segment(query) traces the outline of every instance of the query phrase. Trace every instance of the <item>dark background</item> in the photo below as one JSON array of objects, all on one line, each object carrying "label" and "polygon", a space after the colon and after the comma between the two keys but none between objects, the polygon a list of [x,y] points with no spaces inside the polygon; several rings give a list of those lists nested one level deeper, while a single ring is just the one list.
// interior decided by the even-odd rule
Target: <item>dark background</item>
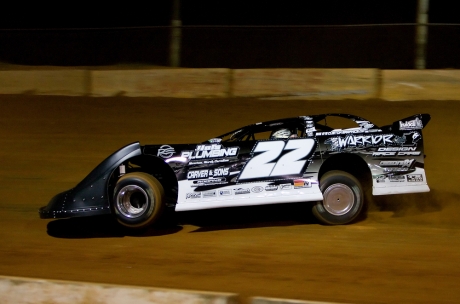
[{"label": "dark background", "polygon": [[[359,0],[288,1],[190,0],[181,0],[180,17],[182,21],[181,66],[186,67],[267,68],[359,68],[412,69],[414,65],[417,0],[363,1]],[[57,5],[18,3],[4,6],[0,17],[0,62],[14,64],[32,65],[87,66],[130,64],[168,66],[172,11],[172,0],[91,6],[84,5],[80,2],[67,2]],[[454,2],[443,0],[430,0],[428,25],[427,68],[460,68],[460,16]]]}]

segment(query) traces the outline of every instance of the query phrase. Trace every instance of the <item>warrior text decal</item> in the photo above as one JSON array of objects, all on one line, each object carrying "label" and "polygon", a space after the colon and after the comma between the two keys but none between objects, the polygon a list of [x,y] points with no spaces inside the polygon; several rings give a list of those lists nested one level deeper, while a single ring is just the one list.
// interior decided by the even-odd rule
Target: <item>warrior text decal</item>
[{"label": "warrior text decal", "polygon": [[282,141],[268,141],[258,142],[252,152],[255,153],[260,153],[253,157],[246,165],[240,175],[239,180],[270,177],[291,175],[300,174],[306,163],[308,158],[314,151],[316,144],[315,140],[310,138],[306,139],[300,139],[290,140],[286,142]]},{"label": "warrior text decal", "polygon": [[330,149],[333,151],[340,151],[344,149],[352,147],[352,148],[359,147],[379,146],[383,146],[388,145],[393,143],[393,139],[394,135],[392,134],[381,134],[377,135],[365,135],[361,136],[349,135],[344,137],[340,136],[330,138],[325,141],[325,143],[331,145]]}]

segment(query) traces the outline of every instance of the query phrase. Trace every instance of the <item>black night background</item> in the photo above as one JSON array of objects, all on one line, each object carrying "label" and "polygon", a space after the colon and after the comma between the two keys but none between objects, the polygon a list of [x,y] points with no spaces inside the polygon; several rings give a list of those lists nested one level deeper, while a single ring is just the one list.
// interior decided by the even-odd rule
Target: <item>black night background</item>
[{"label": "black night background", "polygon": [[[271,68],[276,67],[299,68],[361,68],[414,69],[415,27],[417,7],[417,0],[365,1],[361,0],[289,1],[218,1],[204,0],[184,1],[180,2],[180,19],[182,23],[181,42],[181,67]],[[68,2],[59,4],[31,3],[4,4],[0,21],[0,62],[9,64],[75,66],[127,64],[139,64],[168,66],[173,0],[90,5],[79,2]],[[460,62],[457,55],[460,51],[460,19],[453,1],[440,0],[429,2],[429,27],[427,51],[427,68],[459,68]]]}]

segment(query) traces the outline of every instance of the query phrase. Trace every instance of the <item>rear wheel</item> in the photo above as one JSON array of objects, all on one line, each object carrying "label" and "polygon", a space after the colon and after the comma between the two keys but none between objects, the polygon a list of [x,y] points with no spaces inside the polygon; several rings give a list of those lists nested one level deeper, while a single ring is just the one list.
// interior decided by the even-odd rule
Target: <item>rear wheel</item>
[{"label": "rear wheel", "polygon": [[326,224],[336,225],[341,224],[347,224],[355,220],[363,208],[364,203],[364,199],[362,187],[359,181],[352,175],[343,171],[334,170],[324,174],[320,181],[320,188],[323,194],[323,201],[317,202],[312,211],[316,218]]},{"label": "rear wheel", "polygon": [[113,205],[115,214],[119,223],[129,228],[133,228],[140,229],[145,228],[154,223],[160,218],[164,208],[164,189],[157,179],[147,173],[139,172],[135,172],[124,175],[120,178],[117,183],[114,190]]}]

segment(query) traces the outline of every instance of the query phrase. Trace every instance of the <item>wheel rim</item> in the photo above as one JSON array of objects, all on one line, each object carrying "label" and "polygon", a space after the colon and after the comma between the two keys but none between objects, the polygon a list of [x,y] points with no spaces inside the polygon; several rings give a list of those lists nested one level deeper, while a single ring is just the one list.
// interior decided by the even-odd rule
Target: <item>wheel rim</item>
[{"label": "wheel rim", "polygon": [[323,193],[323,205],[327,212],[334,215],[338,216],[343,215],[350,211],[354,204],[355,200],[355,196],[351,188],[344,184],[338,183],[329,186]]},{"label": "wheel rim", "polygon": [[148,208],[148,196],[144,189],[136,185],[127,185],[120,190],[117,195],[116,201],[119,212],[126,217],[131,218],[136,218],[142,215]]}]

